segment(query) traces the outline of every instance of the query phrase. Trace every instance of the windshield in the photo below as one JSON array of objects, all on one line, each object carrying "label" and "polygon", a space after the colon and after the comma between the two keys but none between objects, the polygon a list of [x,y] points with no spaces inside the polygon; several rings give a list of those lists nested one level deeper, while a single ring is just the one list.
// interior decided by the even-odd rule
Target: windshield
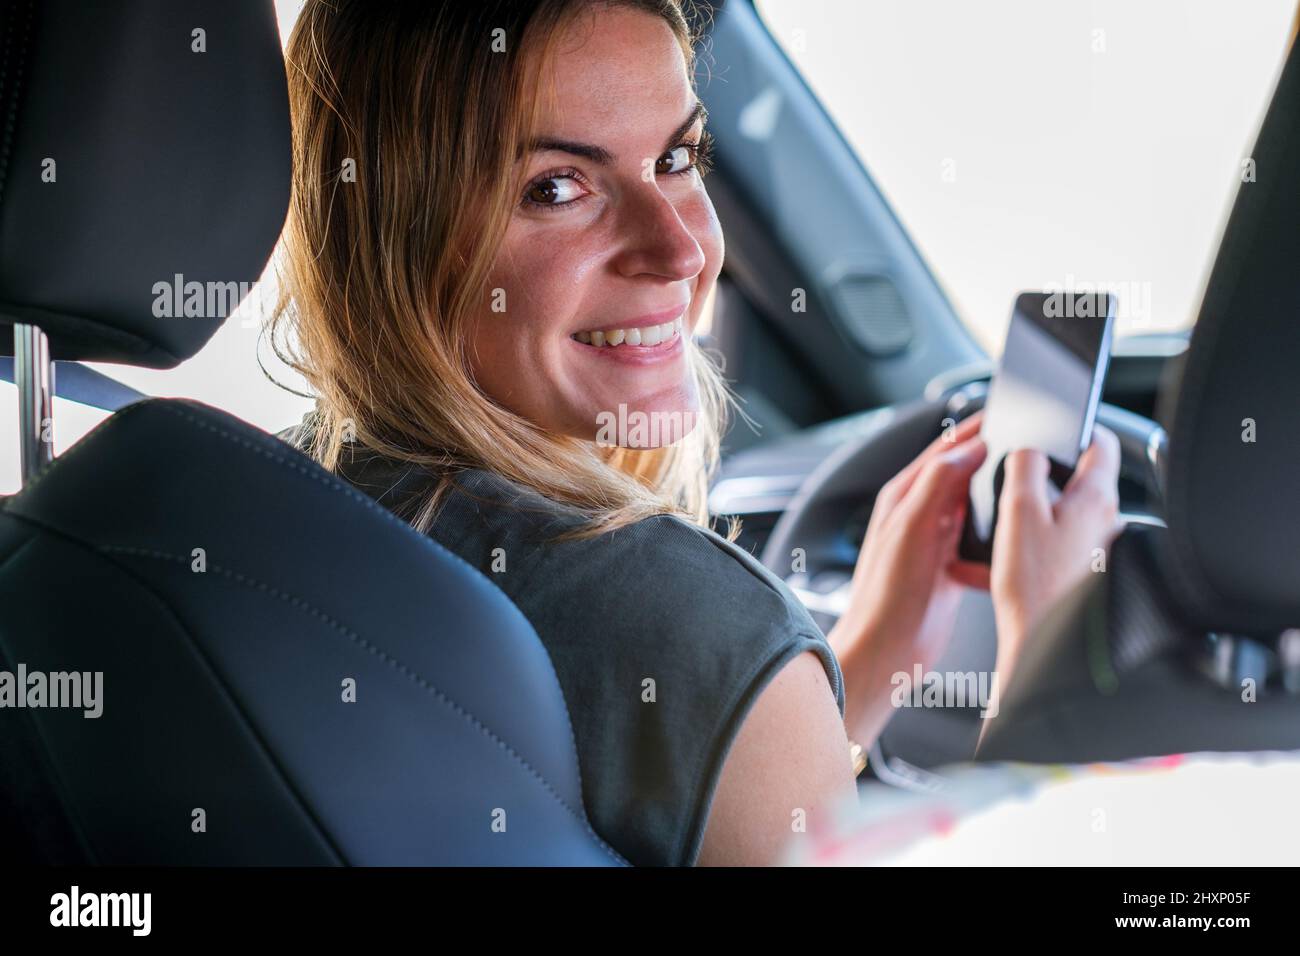
[{"label": "windshield", "polygon": [[1159,0],[1050,4],[1035,0],[1001,0],[991,5],[952,0],[756,0],[768,27],[870,172],[973,334],[990,353],[999,353],[1015,295],[1027,289],[1105,289],[1118,295],[1118,335],[1184,330],[1193,324],[1209,266],[1238,185],[1258,174],[1248,156],[1292,34],[1296,0]]}]

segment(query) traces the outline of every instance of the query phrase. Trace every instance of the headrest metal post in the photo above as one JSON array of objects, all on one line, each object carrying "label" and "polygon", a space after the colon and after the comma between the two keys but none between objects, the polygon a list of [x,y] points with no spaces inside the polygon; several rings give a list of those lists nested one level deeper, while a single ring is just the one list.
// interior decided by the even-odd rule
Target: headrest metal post
[{"label": "headrest metal post", "polygon": [[53,459],[53,416],[52,401],[54,389],[53,372],[47,337],[43,331],[35,325],[16,323],[14,327],[14,380],[18,393],[21,476],[24,485]]}]

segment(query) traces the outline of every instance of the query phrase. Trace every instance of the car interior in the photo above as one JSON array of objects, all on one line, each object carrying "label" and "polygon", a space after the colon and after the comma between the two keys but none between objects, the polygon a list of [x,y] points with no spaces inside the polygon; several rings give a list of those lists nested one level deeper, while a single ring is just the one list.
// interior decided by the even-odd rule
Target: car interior
[{"label": "car interior", "polygon": [[[531,624],[486,577],[277,438],[217,407],[188,399],[148,397],[80,363],[172,369],[201,351],[222,321],[155,315],[156,281],[257,279],[276,245],[289,199],[290,127],[280,38],[272,3],[10,0],[2,10],[0,201],[0,317],[15,330],[7,373],[18,389],[23,486],[0,509],[0,666],[105,672],[122,702],[94,722],[62,709],[18,710],[0,724],[0,842],[16,860],[46,863],[229,865],[627,865],[588,823],[566,703]],[[1290,419],[1300,404],[1300,189],[1300,62],[1292,45],[1251,154],[1264,175],[1239,187],[1191,333],[1135,337],[1116,347],[1098,419],[1120,437],[1122,532],[1105,569],[1053,612],[977,749],[983,722],[974,710],[899,710],[872,751],[866,775],[893,787],[927,790],[941,783],[944,766],[971,761],[1090,762],[1193,752],[1300,749],[1300,441]],[[700,3],[708,32],[697,78],[718,153],[707,187],[725,231],[727,255],[708,336],[744,405],[709,497],[713,516],[742,520],[739,543],[783,579],[827,631],[843,610],[855,559],[880,487],[946,428],[982,407],[994,364],[960,319],[899,218],[749,0]],[[988,594],[970,591],[944,670],[991,669],[996,635]],[[113,413],[57,458],[44,440],[57,396]],[[474,827],[484,790],[512,808],[508,835]],[[364,705],[345,711],[333,704],[344,677],[364,688]],[[195,841],[190,821],[199,806],[218,836]],[[207,37],[199,69],[185,43],[198,23]],[[58,188],[40,175],[54,158]],[[1246,418],[1262,437],[1241,441]]]}]

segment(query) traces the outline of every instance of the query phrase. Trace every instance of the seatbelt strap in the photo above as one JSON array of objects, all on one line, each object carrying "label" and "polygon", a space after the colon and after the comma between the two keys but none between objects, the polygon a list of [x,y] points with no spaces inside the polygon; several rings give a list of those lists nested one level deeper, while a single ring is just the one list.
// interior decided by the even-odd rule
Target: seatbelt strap
[{"label": "seatbelt strap", "polygon": [[[75,361],[53,361],[54,396],[103,410],[113,412],[137,401],[147,398],[146,394]],[[14,380],[13,356],[0,356],[0,380],[12,384]]]}]

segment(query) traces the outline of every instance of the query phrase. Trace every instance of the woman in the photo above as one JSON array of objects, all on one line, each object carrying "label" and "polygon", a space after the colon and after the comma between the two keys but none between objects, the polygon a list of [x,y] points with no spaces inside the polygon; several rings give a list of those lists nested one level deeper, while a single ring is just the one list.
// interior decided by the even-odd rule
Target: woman
[{"label": "woman", "polygon": [[1024,636],[1048,605],[1083,575],[1114,524],[1117,448],[1103,432],[1059,502],[1052,502],[1043,456],[1019,452],[1007,462],[997,556],[990,571],[954,559],[968,479],[985,455],[973,421],[964,422],[892,480],[879,497],[854,578],[852,607],[826,638],[779,580],[706,526],[705,490],[717,456],[725,394],[718,371],[690,339],[724,261],[722,234],[702,180],[708,162],[704,117],[692,86],[691,35],[677,0],[484,0],[474,3],[307,1],[287,48],[294,129],[294,192],[286,234],[280,331],[291,333],[295,362],[320,396],[297,440],[319,460],[483,571],[525,612],[554,662],[575,731],[586,808],[595,830],[634,864],[772,863],[801,818],[808,825],[854,791],[849,739],[868,746],[890,715],[890,675],[932,663],[944,648],[961,586],[991,587],[999,631],[998,667],[1004,686]]}]

